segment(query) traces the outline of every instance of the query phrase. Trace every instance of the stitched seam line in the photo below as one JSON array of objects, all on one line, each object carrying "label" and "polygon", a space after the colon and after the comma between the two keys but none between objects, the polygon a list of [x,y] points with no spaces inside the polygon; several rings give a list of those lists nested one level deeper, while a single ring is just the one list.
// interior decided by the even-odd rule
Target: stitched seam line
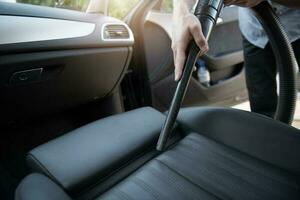
[{"label": "stitched seam line", "polygon": [[200,189],[206,192],[212,196],[213,196],[217,199],[220,199],[221,200],[221,198],[210,192],[204,188],[200,185],[191,180],[187,177],[183,176],[181,173],[170,167],[168,165],[161,161],[157,159],[153,159],[157,161],[166,167],[170,170],[172,171],[184,179]]},{"label": "stitched seam line", "polygon": [[[244,182],[248,185],[256,188],[261,191],[261,194],[259,194],[252,192],[247,188],[249,187],[244,187],[249,195],[251,194],[255,194],[255,195],[258,199],[260,195],[264,194],[264,191],[260,188],[258,188],[253,184],[249,182],[241,177],[234,174],[230,171],[224,167],[222,167],[218,164],[213,162],[208,159],[204,159],[205,161],[206,162],[224,172],[237,179],[235,182],[239,181]],[[192,150],[182,146],[181,148],[185,148],[185,150],[183,151],[193,152],[193,153],[197,151],[193,150]],[[235,184],[239,187],[241,185],[237,184]],[[272,196],[274,197],[274,193]],[[188,154],[187,152],[186,154]],[[190,158],[192,158],[191,156]],[[232,181],[234,181],[233,179]]]},{"label": "stitched seam line", "polygon": [[[183,188],[185,186],[182,186],[179,182],[175,181],[172,177],[167,175],[164,173],[159,173],[159,171],[152,167],[149,167],[149,172],[159,180],[164,182],[165,183],[171,185],[169,186],[175,188],[175,189],[180,191],[179,194],[185,197],[186,200],[187,196],[189,198],[195,199],[192,197],[187,193],[185,191]],[[166,177],[166,179],[159,177],[162,176]]]},{"label": "stitched seam line", "polygon": [[[132,182],[138,186],[140,187],[151,195],[156,199],[158,200],[162,198],[160,198],[162,195],[160,193],[150,186],[145,182],[142,180],[136,177],[132,179]],[[163,197],[162,199],[164,199]]]},{"label": "stitched seam line", "polygon": [[[235,163],[248,169],[252,171],[270,179],[281,183],[285,185],[286,184],[296,189],[299,189],[299,185],[294,184],[296,183],[291,183],[286,181],[275,178],[271,176],[269,176],[261,172],[259,171],[261,170],[253,169],[253,168],[248,166],[243,163],[243,161],[239,162],[238,162],[231,158],[233,157],[224,154],[220,152],[213,149],[210,145],[206,144],[201,141],[201,145],[205,145],[210,151],[225,158],[230,160]],[[189,138],[187,137],[186,139],[198,146],[199,146],[199,143],[196,143],[194,139],[193,141],[193,138]],[[183,142],[182,144],[184,144]],[[255,166],[254,168],[256,168]]]}]

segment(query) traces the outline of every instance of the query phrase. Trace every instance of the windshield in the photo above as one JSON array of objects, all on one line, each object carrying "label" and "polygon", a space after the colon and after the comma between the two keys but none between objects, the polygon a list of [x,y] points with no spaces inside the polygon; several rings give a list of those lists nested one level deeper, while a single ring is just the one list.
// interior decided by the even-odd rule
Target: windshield
[{"label": "windshield", "polygon": [[14,3],[20,3],[38,5],[42,6],[55,7],[69,9],[73,10],[84,11],[86,10],[90,0],[0,0],[1,1],[9,2]]}]

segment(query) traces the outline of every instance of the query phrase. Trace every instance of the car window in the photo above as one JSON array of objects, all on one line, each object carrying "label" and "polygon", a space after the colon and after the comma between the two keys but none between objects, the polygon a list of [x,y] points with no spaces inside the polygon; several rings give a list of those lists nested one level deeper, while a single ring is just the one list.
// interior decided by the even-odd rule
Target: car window
[{"label": "car window", "polygon": [[82,11],[85,11],[88,5],[90,0],[0,0],[1,1],[15,3],[20,3],[37,5],[51,7],[57,7],[67,9]]},{"label": "car window", "polygon": [[161,11],[164,12],[171,13],[173,10],[173,0],[163,0],[161,7]]},{"label": "car window", "polygon": [[109,5],[109,16],[111,16],[119,19],[123,19],[129,12],[140,0],[110,0]]}]

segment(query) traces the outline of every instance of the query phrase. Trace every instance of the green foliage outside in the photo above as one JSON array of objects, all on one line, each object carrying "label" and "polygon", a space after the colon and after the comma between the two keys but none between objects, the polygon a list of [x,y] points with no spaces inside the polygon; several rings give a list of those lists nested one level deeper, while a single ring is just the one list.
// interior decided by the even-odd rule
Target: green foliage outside
[{"label": "green foliage outside", "polygon": [[132,8],[137,4],[139,0],[110,0],[109,5],[109,15],[116,18],[121,19],[123,19]]},{"label": "green foliage outside", "polygon": [[[109,5],[109,15],[111,16],[119,19],[123,19],[126,15],[140,0],[110,0]],[[161,10],[165,12],[172,12],[173,8],[173,0],[164,0],[162,4]]]},{"label": "green foliage outside", "polygon": [[173,11],[173,0],[164,0],[162,4],[162,11],[170,13]]},{"label": "green foliage outside", "polygon": [[[38,5],[52,7],[57,7],[76,10],[84,10],[88,7],[89,0],[17,0],[18,3],[22,3]],[[132,8],[137,4],[139,0],[110,0],[109,5],[109,15],[111,16],[119,19],[123,19]],[[172,12],[173,7],[172,2],[174,0],[164,0],[162,6],[162,11],[168,12]]]},{"label": "green foliage outside", "polygon": [[38,5],[52,7],[57,7],[69,9],[78,10],[84,10],[86,9],[89,2],[89,0],[17,0],[18,3],[22,3]]},{"label": "green foliage outside", "polygon": [[[109,15],[116,18],[121,19],[123,19],[126,15],[140,0],[110,0],[109,7]],[[161,10],[165,12],[172,12],[173,10],[173,0],[164,0],[161,6]]]}]

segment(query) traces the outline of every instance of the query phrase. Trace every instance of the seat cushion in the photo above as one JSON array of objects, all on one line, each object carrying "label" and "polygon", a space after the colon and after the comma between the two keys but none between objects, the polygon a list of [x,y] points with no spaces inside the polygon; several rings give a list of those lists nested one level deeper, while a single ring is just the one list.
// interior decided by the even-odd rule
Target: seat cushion
[{"label": "seat cushion", "polygon": [[244,153],[237,151],[233,148],[220,144],[197,133],[191,133],[181,141],[174,147],[151,161],[132,175],[104,194],[96,200],[109,199],[113,200],[124,199],[128,200],[153,199],[159,200],[160,199],[203,199],[207,200],[212,199],[225,199],[252,200],[259,199],[263,200],[272,199],[283,199],[292,200],[300,199],[300,190],[299,177],[287,171],[269,164],[263,161],[254,158]]},{"label": "seat cushion", "polygon": [[164,119],[164,115],[157,111],[151,108],[140,109],[99,120],[76,130],[36,148],[29,152],[27,159],[29,165],[32,171],[41,173],[46,175],[56,182],[65,190],[69,193],[74,195],[92,186],[100,185],[103,180],[111,176],[123,167],[137,159],[148,152],[154,150],[162,125]]},{"label": "seat cushion", "polygon": [[[83,200],[98,199],[211,199],[237,199],[241,200],[266,199],[286,199],[291,200],[300,199],[300,178],[299,174],[300,142],[299,131],[283,124],[262,116],[236,110],[219,108],[208,108],[202,109],[195,108],[191,109],[184,109],[179,116],[179,129],[183,129],[185,137],[171,146],[167,151],[152,157],[101,192],[87,192],[87,196],[79,196]],[[32,151],[33,164],[50,177],[64,190],[73,197],[70,191],[77,187],[79,192],[101,181],[104,176],[114,180],[112,173],[140,153],[145,151],[146,147],[154,148],[164,117],[160,113],[149,108],[142,109],[96,122],[71,133],[60,139],[55,140]],[[30,184],[30,180],[26,179],[25,184]],[[34,190],[40,190],[38,185]],[[26,188],[22,183],[22,188]],[[39,198],[43,200],[48,198]]]},{"label": "seat cushion", "polygon": [[254,157],[260,159],[284,169],[292,171],[300,175],[300,131],[297,129],[285,124],[259,114],[234,109],[222,108],[211,108],[207,107],[203,108],[197,107],[192,107],[190,108],[182,109],[178,117],[178,121],[185,130],[196,132],[217,142],[231,147]]}]

